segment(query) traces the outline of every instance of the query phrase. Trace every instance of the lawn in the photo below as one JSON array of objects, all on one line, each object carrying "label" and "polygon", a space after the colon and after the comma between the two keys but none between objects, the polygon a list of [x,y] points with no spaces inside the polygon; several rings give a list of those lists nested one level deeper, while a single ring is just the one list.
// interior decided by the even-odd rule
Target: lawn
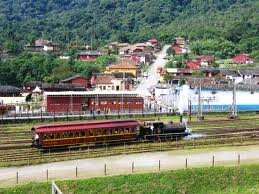
[{"label": "lawn", "polygon": [[[64,193],[140,193],[199,193],[203,194],[213,193],[211,194],[245,193],[250,194],[259,192],[259,165],[248,165],[250,166],[230,167],[200,168],[156,173],[138,174],[123,176],[117,176],[96,178],[81,180],[57,181],[56,183]],[[29,183],[31,184],[17,186],[13,188],[0,189],[0,193],[50,193],[50,183]]]}]

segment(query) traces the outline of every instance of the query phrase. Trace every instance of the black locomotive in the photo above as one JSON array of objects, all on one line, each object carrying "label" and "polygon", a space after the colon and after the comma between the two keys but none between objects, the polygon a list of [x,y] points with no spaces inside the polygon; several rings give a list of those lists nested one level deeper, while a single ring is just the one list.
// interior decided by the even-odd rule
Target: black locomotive
[{"label": "black locomotive", "polygon": [[139,130],[138,139],[156,140],[171,139],[178,139],[182,137],[186,136],[190,134],[190,130],[187,128],[186,123],[181,122],[179,123],[174,123],[172,122],[166,123],[159,121],[146,121],[148,122],[144,122],[143,125],[141,125]]}]

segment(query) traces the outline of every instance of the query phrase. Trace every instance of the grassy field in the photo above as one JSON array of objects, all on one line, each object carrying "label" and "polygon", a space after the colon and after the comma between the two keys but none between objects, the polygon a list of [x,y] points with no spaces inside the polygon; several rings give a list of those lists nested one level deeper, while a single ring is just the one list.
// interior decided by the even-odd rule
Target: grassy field
[{"label": "grassy field", "polygon": [[[78,180],[58,181],[57,184],[64,193],[140,193],[192,193],[209,194],[207,193],[218,194],[241,193],[254,194],[259,192],[259,165],[248,165],[250,166],[230,167],[200,168],[156,173],[138,174],[123,176],[118,176]],[[29,183],[31,184],[17,186],[13,188],[0,189],[0,193],[8,194],[9,193],[50,193],[50,183]]]}]

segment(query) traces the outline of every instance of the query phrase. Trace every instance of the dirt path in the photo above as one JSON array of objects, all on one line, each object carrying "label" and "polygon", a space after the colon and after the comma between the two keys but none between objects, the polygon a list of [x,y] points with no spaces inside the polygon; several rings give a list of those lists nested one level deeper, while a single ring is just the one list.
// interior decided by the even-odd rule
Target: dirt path
[{"label": "dirt path", "polygon": [[240,153],[241,163],[259,163],[259,145],[255,146],[234,147],[224,148],[206,149],[184,150],[171,151],[163,152],[145,153],[126,155],[113,156],[107,157],[88,159],[77,160],[52,163],[39,165],[19,167],[0,168],[0,187],[10,186],[16,184],[16,177],[18,172],[18,183],[24,183],[32,181],[46,181],[48,176],[48,180],[63,179],[69,179],[76,178],[76,170],[78,178],[86,178],[100,176],[104,176],[104,163],[107,167],[106,171],[107,175],[124,174],[132,173],[132,164],[134,173],[145,172],[158,171],[160,161],[161,170],[167,170],[172,169],[185,168],[186,157],[188,160],[188,167],[211,166],[212,164],[212,159],[214,155],[215,166],[224,165],[237,165],[238,161],[238,156]]}]

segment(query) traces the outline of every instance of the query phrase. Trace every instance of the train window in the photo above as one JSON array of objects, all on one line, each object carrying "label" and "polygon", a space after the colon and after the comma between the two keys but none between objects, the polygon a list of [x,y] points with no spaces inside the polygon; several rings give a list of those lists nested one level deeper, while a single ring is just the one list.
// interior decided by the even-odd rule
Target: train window
[{"label": "train window", "polygon": [[79,132],[75,132],[75,137],[79,137]]},{"label": "train window", "polygon": [[68,134],[69,138],[72,138],[74,136],[73,132],[69,132],[69,136]]},{"label": "train window", "polygon": [[44,134],[43,137],[44,141],[45,140],[48,138],[47,134]]},{"label": "train window", "polygon": [[50,139],[54,139],[54,134],[50,134]]},{"label": "train window", "polygon": [[94,134],[94,133],[93,129],[90,129],[89,136],[93,136]]},{"label": "train window", "polygon": [[85,136],[86,132],[85,134],[85,131],[81,131],[81,135],[79,136],[83,136],[81,137]]},{"label": "train window", "polygon": [[129,128],[126,128],[125,133],[129,133]]},{"label": "train window", "polygon": [[69,133],[68,132],[64,132],[63,134],[63,138],[68,138],[69,137]]},{"label": "train window", "polygon": [[118,129],[115,129],[114,132],[116,134],[118,134]]},{"label": "train window", "polygon": [[60,139],[60,134],[58,132],[56,135],[56,139]]},{"label": "train window", "polygon": [[102,135],[100,128],[98,131],[97,129],[97,135]]},{"label": "train window", "polygon": [[134,133],[135,129],[133,128],[131,128],[131,132]]},{"label": "train window", "polygon": [[123,134],[124,133],[124,129],[120,129],[120,134]]}]

